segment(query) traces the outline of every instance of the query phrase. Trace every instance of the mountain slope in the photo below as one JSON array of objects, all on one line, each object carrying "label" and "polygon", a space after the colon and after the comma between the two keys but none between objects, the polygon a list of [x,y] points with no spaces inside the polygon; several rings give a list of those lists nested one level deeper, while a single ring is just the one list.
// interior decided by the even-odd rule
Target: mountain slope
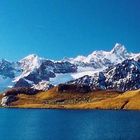
[{"label": "mountain slope", "polygon": [[98,72],[93,75],[94,76],[89,76],[87,75],[78,79],[68,82],[68,85],[72,85],[72,84],[76,85],[85,86],[89,86],[90,90],[93,91],[98,89],[107,90],[105,89],[119,91],[123,92],[129,90],[139,89],[140,87],[140,60],[136,61],[133,59],[127,59],[123,61],[123,62],[116,65],[108,68],[101,72]]},{"label": "mountain slope", "polygon": [[14,62],[10,62],[4,59],[3,58],[0,62],[0,91],[1,91],[14,85],[14,82],[13,84],[12,79],[17,75],[15,74],[19,72],[17,68],[16,69],[16,64]]},{"label": "mountain slope", "polygon": [[[75,58],[71,58],[65,59],[61,61],[56,61],[50,60],[43,58],[38,57],[38,56],[33,54],[28,56],[17,62],[10,62],[5,60],[1,60],[0,63],[0,76],[1,88],[3,89],[9,87],[27,87],[38,88],[44,90],[48,90],[48,88],[63,83],[80,78],[87,75],[92,77],[98,77],[105,76],[106,78],[106,75],[102,74],[102,71],[119,63],[121,63],[126,60],[133,59],[137,62],[140,58],[140,54],[128,53],[126,49],[123,45],[117,43],[114,48],[110,51],[95,51],[91,54],[86,57],[84,56],[79,56]],[[97,73],[100,72],[100,75],[98,76],[94,73]],[[106,88],[105,87],[102,82],[102,88]],[[96,82],[96,78],[94,78],[95,80]],[[96,84],[98,84],[97,81]],[[120,71],[122,70],[121,68]]]}]

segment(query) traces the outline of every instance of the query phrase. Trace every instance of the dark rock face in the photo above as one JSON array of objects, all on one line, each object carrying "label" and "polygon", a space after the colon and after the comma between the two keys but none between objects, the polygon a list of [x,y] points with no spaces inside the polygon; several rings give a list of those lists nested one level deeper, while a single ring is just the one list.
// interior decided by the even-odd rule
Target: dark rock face
[{"label": "dark rock face", "polygon": [[77,67],[73,64],[72,64],[69,62],[56,62],[55,65],[54,69],[54,73],[70,73],[77,72]]},{"label": "dark rock face", "polygon": [[[4,86],[25,87],[39,87],[34,85],[40,85],[40,82],[44,83],[46,80],[46,84],[50,79],[51,78],[55,78],[56,76],[56,74],[63,73],[70,73],[77,72],[77,67],[69,62],[65,61],[66,62],[60,61],[56,61],[45,59],[40,58],[36,55],[30,55],[18,62],[12,63],[5,60],[4,59],[0,61],[0,75]],[[42,86],[43,89],[47,89],[46,88]],[[48,86],[47,83],[46,85]],[[45,84],[44,85],[45,87]],[[40,87],[41,89],[41,86]]]},{"label": "dark rock face", "polygon": [[6,106],[10,105],[10,103],[18,100],[17,94],[18,95],[19,94],[23,94],[32,95],[36,94],[40,91],[38,90],[36,90],[32,88],[23,88],[19,87],[21,88],[13,88],[6,91],[3,95],[4,97],[3,96],[1,104],[2,106]]},{"label": "dark rock face", "polygon": [[24,78],[31,81],[36,84],[41,81],[44,80],[49,81],[50,78],[54,78],[55,77],[55,73],[53,73],[53,72],[42,69],[37,69],[37,70],[32,72],[26,77]]},{"label": "dark rock face", "polygon": [[8,106],[10,103],[15,101],[19,99],[17,97],[13,95],[8,95],[10,96],[4,96],[2,99],[1,105],[4,106]]},{"label": "dark rock face", "polygon": [[25,88],[19,87],[21,88],[14,88],[10,89],[4,93],[4,96],[12,96],[10,95],[15,96],[18,94],[22,94],[33,95],[39,92],[39,90],[36,90],[32,88],[27,88],[23,87]]},{"label": "dark rock face", "polygon": [[63,92],[70,93],[86,93],[91,91],[89,86],[87,85],[82,85],[70,84],[72,85],[68,84],[60,84],[58,87],[58,92],[62,92],[63,94]]},{"label": "dark rock face", "polygon": [[102,72],[97,73],[93,76],[85,76],[80,78],[73,81],[68,82],[68,84],[85,85],[90,87],[90,90],[102,89],[106,89],[119,91],[123,92],[124,91],[138,89],[140,88],[140,63],[139,61],[131,60],[126,60],[121,63],[116,65],[117,66],[111,67]]},{"label": "dark rock face", "polygon": [[[85,86],[89,87],[89,90],[92,91],[98,90],[101,89],[105,89],[104,85],[103,87],[104,84],[105,86],[105,82],[104,79],[100,79],[99,77],[94,78],[94,77],[86,75],[86,76],[80,78],[72,81],[68,82],[68,84],[73,84],[81,86]],[[103,82],[103,84],[102,86],[102,84]]]},{"label": "dark rock face", "polygon": [[99,75],[97,83],[99,83],[99,84],[98,88],[101,89],[105,89],[106,85],[106,81],[105,83],[106,79],[106,78],[103,72],[99,72]]},{"label": "dark rock face", "polygon": [[124,91],[129,90],[139,89],[140,87],[140,63],[139,61],[131,60],[126,60],[121,63],[115,66],[113,69],[109,70],[107,68],[106,73],[111,76],[109,78],[108,76],[107,85],[108,87],[115,88],[115,89]]},{"label": "dark rock face", "polygon": [[75,65],[68,62],[53,62],[49,60],[44,60],[41,64],[39,68],[34,69],[34,71],[33,71],[27,76],[23,78],[16,82],[15,87],[30,87],[33,85],[29,83],[28,80],[35,84],[37,84],[43,80],[48,81],[49,81],[50,78],[54,78],[55,77],[57,73],[72,73],[77,71],[77,67]]},{"label": "dark rock face", "polygon": [[[96,69],[100,68],[109,67],[104,71],[96,73],[94,76],[85,76],[70,82],[67,84],[76,84],[79,86],[89,86],[90,90],[101,89],[114,89],[119,91],[123,91],[140,88],[140,55],[138,54],[132,54],[127,52],[125,48],[125,47],[120,44],[116,44],[114,48],[109,52],[101,51],[95,51],[91,54],[86,57],[82,56],[78,57],[75,59],[69,59],[61,61],[55,61],[42,58],[40,58],[36,55],[30,55],[21,60],[21,61],[14,63],[9,62],[5,60],[1,60],[0,63],[0,75],[2,86],[11,87],[13,86],[16,87],[32,87],[41,89],[48,89],[49,85],[51,82],[55,84],[55,80],[58,81],[58,78],[60,73],[62,78],[63,74],[70,73],[74,73],[84,70],[85,67],[91,67]],[[134,58],[136,60],[130,60],[130,58]],[[66,76],[67,75],[64,75],[64,80]],[[123,62],[119,64],[118,63],[118,62]],[[72,76],[70,78],[71,79],[74,77]],[[69,78],[68,76],[66,80],[69,79]],[[55,79],[50,79],[53,78]],[[46,86],[47,88],[44,87]],[[82,70],[81,69],[82,66]]]},{"label": "dark rock face", "polygon": [[70,64],[72,63],[65,61],[64,63],[63,61],[59,62],[55,62],[48,60],[44,60],[41,65],[39,69],[41,73],[42,72],[47,71],[55,73],[68,73],[77,72],[77,68],[74,64]]},{"label": "dark rock face", "polygon": [[77,72],[77,67],[73,64],[72,64],[69,62],[62,62],[64,61],[60,62],[53,62],[49,60],[45,60],[41,65],[38,71],[43,74],[45,75],[45,74],[49,75],[48,74],[52,77],[55,77],[55,73],[70,73]]},{"label": "dark rock face", "polygon": [[14,70],[15,72],[14,64],[7,61],[3,59],[0,61],[0,75],[3,75],[5,77],[14,78],[15,74]]},{"label": "dark rock face", "polygon": [[14,87],[16,88],[21,87],[31,87],[33,85],[31,84],[27,81],[25,81],[27,80],[23,78],[18,81],[16,83]]}]

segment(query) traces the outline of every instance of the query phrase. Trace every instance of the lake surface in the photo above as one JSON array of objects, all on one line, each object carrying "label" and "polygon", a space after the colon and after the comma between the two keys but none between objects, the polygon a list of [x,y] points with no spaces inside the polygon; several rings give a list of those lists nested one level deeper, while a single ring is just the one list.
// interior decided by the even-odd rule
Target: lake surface
[{"label": "lake surface", "polygon": [[35,109],[0,109],[0,140],[111,140],[140,140],[140,112],[136,111],[109,111],[102,110],[104,111],[98,110],[53,110],[41,109],[43,110]]}]

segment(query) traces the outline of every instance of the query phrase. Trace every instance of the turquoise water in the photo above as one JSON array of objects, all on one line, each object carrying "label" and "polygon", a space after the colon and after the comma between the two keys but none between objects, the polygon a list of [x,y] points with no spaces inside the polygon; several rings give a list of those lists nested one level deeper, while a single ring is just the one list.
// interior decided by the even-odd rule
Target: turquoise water
[{"label": "turquoise water", "polygon": [[116,111],[86,110],[53,110],[41,109],[43,110],[35,109],[0,109],[0,140],[111,140],[140,140],[140,112],[136,111]]}]

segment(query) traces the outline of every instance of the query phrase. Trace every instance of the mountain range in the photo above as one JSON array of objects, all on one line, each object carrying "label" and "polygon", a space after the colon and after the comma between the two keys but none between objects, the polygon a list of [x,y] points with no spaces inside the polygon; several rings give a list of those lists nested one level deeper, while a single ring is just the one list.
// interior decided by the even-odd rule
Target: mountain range
[{"label": "mountain range", "polygon": [[37,55],[33,54],[30,55],[17,62],[11,62],[4,59],[0,60],[0,74],[1,90],[13,87],[28,87],[39,90],[47,90],[54,86],[64,83],[67,85],[71,85],[73,84],[78,85],[82,87],[84,86],[88,86],[89,90],[102,89],[107,89],[120,91],[124,91],[136,89],[140,89],[140,53],[129,53],[123,45],[116,43],[116,44],[111,51],[95,51],[87,56],[78,56],[75,58],[66,58],[60,61],[56,61],[38,57]]}]

